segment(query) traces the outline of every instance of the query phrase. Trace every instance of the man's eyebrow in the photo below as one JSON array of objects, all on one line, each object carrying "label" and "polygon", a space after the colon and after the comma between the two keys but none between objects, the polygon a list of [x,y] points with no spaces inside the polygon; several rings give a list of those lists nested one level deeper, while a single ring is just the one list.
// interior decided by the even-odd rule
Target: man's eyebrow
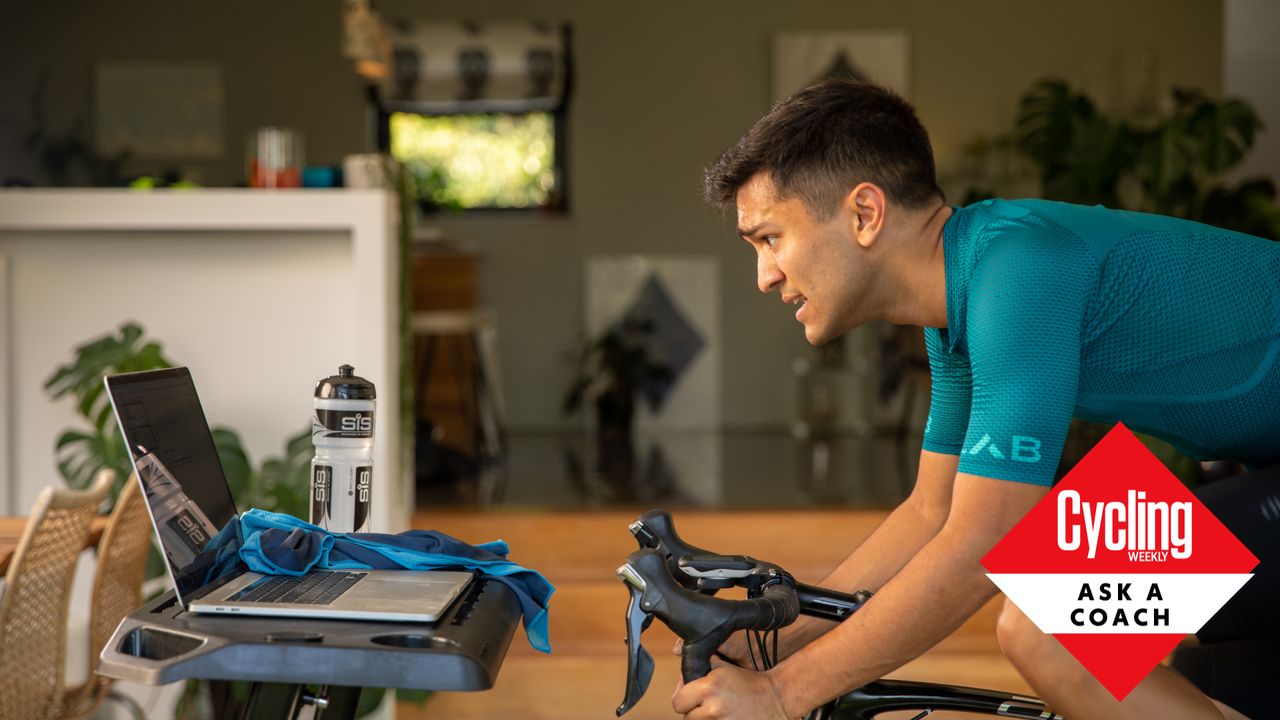
[{"label": "man's eyebrow", "polygon": [[746,229],[738,228],[737,232],[739,236],[745,239],[750,239],[762,229],[767,223],[761,223]]}]

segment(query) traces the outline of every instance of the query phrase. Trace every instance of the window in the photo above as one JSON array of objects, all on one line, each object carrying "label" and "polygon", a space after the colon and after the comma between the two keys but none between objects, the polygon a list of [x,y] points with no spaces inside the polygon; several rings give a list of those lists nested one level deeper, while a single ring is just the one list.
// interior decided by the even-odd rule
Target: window
[{"label": "window", "polygon": [[388,72],[370,91],[377,113],[377,147],[403,163],[413,176],[421,205],[426,209],[522,212],[566,209],[566,119],[571,87],[570,27],[566,23],[526,20],[484,22],[404,20],[392,23]]},{"label": "window", "polygon": [[414,179],[419,200],[424,207],[453,210],[563,208],[562,143],[557,142],[558,113],[548,112],[427,115],[405,112],[392,112],[389,117],[389,139],[391,155],[403,163]]}]

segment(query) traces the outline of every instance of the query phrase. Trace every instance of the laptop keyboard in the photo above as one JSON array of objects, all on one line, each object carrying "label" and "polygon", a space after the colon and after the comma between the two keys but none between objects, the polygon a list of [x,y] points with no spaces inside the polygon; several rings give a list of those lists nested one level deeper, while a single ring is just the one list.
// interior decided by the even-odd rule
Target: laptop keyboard
[{"label": "laptop keyboard", "polygon": [[323,605],[328,604],[348,590],[367,573],[331,572],[311,572],[304,576],[272,576],[261,579],[230,597],[227,601],[293,604],[308,604]]}]

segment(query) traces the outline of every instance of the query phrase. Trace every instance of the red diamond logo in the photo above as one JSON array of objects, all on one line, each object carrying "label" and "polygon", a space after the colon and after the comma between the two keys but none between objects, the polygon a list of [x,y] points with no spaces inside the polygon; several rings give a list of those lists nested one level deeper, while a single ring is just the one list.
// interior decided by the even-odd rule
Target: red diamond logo
[{"label": "red diamond logo", "polygon": [[983,558],[989,577],[1041,630],[1056,637],[1118,700],[1122,700],[1184,636],[1194,633],[1246,583],[1259,560],[1124,426],[1119,424]]}]

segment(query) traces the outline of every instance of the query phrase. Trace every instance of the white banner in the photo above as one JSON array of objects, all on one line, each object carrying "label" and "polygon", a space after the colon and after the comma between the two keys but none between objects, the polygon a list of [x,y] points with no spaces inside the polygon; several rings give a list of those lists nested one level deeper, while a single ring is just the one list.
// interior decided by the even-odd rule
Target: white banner
[{"label": "white banner", "polygon": [[1193,634],[1251,578],[1252,574],[1162,574],[1140,573],[1109,574],[1101,573],[988,574],[988,578],[1044,632],[1050,634]]}]

